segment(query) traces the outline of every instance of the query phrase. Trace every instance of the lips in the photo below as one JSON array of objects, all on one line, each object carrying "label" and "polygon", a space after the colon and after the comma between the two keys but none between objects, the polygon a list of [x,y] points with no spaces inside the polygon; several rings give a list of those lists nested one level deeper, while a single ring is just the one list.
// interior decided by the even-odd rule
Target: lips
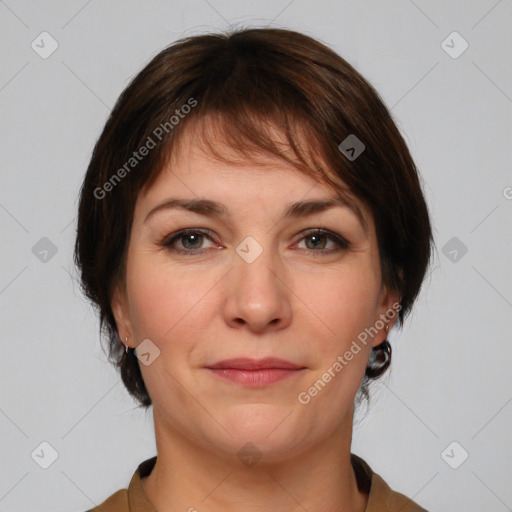
[{"label": "lips", "polygon": [[264,387],[278,382],[293,376],[301,374],[306,368],[282,359],[274,358],[266,358],[257,360],[248,358],[237,358],[218,362],[206,368],[218,377],[246,387]]},{"label": "lips", "polygon": [[269,357],[270,358],[259,359],[259,360],[247,358],[235,358],[221,361],[206,367],[210,369],[229,369],[254,371],[255,370],[273,369],[296,370],[305,369],[303,367],[282,359]]}]

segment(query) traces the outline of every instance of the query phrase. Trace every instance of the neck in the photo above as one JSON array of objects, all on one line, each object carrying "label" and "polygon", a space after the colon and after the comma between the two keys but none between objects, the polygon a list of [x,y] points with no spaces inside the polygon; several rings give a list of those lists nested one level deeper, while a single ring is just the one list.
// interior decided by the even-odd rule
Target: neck
[{"label": "neck", "polygon": [[141,480],[142,487],[149,500],[157,511],[170,510],[200,511],[206,509],[210,512],[237,512],[241,509],[256,512],[264,510],[279,510],[283,512],[364,512],[368,496],[358,490],[356,478],[350,460],[352,420],[331,438],[294,458],[278,462],[268,463],[262,459],[251,467],[247,467],[234,457],[207,451],[175,431],[163,428],[158,413],[154,410],[158,458],[151,474]]}]

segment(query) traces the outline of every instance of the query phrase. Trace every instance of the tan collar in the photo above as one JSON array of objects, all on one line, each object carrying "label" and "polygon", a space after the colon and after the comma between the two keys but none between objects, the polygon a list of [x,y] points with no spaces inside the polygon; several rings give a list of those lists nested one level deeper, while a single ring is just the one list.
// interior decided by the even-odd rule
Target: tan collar
[{"label": "tan collar", "polygon": [[[354,454],[351,454],[351,462],[354,469],[359,490],[369,494],[367,505],[365,512],[391,512],[397,510],[404,512],[428,512],[420,507],[413,501],[401,494],[393,491],[379,475],[373,472],[368,464],[361,458]],[[142,488],[141,479],[150,474],[156,462],[157,457],[155,456],[146,460],[139,465],[130,482],[128,489],[128,499],[130,512],[157,512],[148,499]]]}]

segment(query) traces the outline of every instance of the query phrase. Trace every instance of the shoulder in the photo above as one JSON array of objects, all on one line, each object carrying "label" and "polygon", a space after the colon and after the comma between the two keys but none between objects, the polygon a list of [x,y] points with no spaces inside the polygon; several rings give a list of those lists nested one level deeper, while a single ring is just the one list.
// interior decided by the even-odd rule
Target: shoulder
[{"label": "shoulder", "polygon": [[106,500],[96,507],[87,511],[88,512],[130,512],[129,502],[128,497],[128,493],[127,489],[121,489],[116,492],[106,499]]},{"label": "shoulder", "polygon": [[368,494],[368,500],[365,512],[429,512],[411,499],[404,495],[391,489],[381,476],[374,472],[368,464],[361,458],[351,453],[351,461],[356,477],[359,489]]},{"label": "shoulder", "polygon": [[[427,512],[427,511],[411,499],[404,495],[391,489],[388,485],[378,474],[374,473],[372,479],[372,489],[374,496],[375,504],[377,505],[387,507],[383,510],[406,512]],[[367,512],[374,510],[370,509]]]},{"label": "shoulder", "polygon": [[129,512],[133,511],[144,512],[156,512],[146,497],[142,488],[141,479],[150,473],[156,462],[156,456],[141,462],[133,475],[127,489],[120,489],[109,497],[103,502],[94,508],[86,512]]}]

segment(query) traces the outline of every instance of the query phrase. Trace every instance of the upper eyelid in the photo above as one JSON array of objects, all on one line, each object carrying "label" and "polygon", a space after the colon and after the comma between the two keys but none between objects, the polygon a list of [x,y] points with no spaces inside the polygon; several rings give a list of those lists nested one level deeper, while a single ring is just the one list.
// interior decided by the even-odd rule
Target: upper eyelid
[{"label": "upper eyelid", "polygon": [[[308,228],[300,231],[297,235],[301,237],[295,242],[298,243],[308,236],[316,234],[323,235],[341,246],[346,245],[350,245],[350,241],[346,237],[327,228],[315,227],[317,228]],[[168,245],[191,233],[198,233],[203,235],[213,242],[215,242],[215,237],[212,231],[206,228],[183,228],[185,229],[178,230],[164,237],[162,241],[162,245]],[[191,252],[194,250],[186,251],[187,252]],[[196,249],[199,251],[203,249]]]}]

